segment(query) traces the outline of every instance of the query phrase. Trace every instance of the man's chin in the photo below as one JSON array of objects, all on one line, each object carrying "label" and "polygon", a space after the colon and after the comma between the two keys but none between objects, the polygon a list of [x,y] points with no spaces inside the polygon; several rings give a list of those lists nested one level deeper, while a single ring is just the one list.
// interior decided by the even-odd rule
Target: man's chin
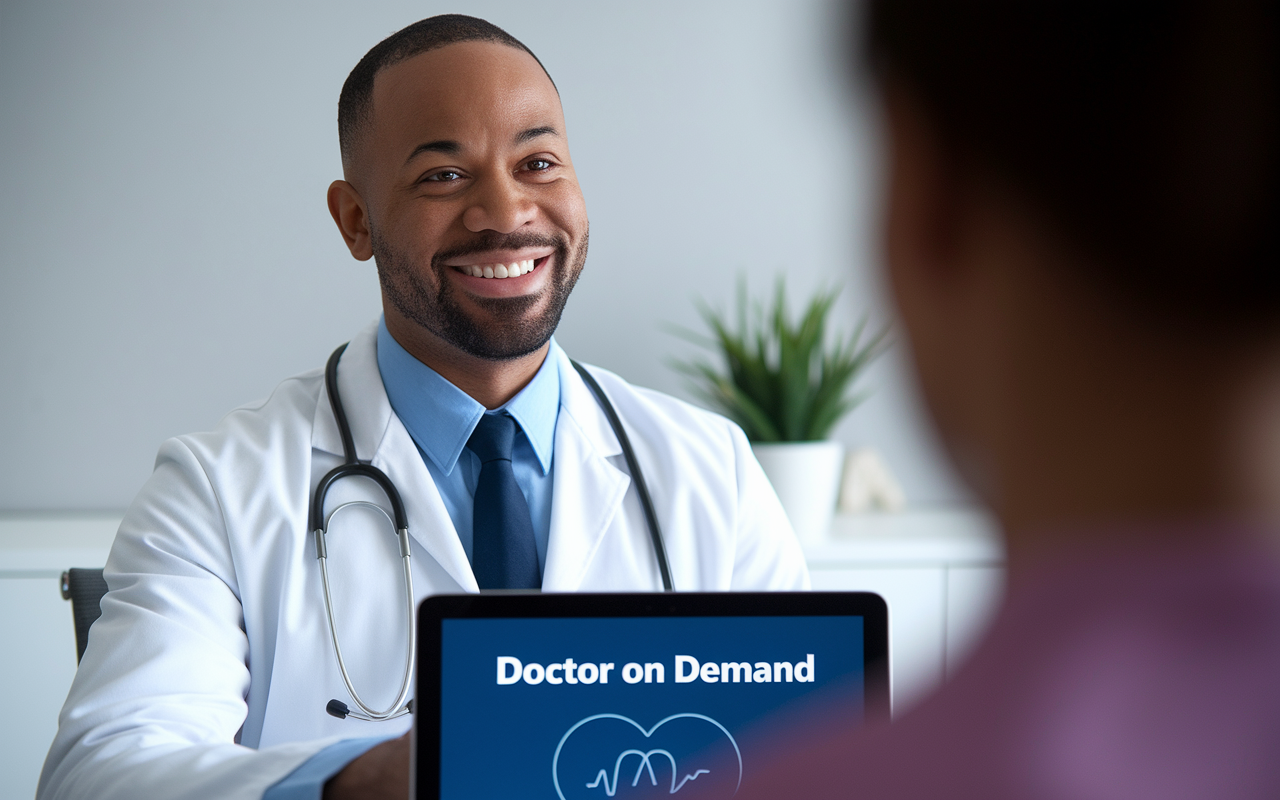
[{"label": "man's chin", "polygon": [[465,320],[456,318],[441,335],[453,345],[469,355],[487,360],[504,361],[519,359],[536,352],[548,343],[560,319],[548,319],[545,312],[520,314],[511,313],[498,316],[486,314],[467,314]]},{"label": "man's chin", "polygon": [[490,361],[513,361],[530,356],[545,347],[550,338],[549,334],[545,336],[532,337],[522,340],[493,337],[463,337],[451,343],[472,357]]}]

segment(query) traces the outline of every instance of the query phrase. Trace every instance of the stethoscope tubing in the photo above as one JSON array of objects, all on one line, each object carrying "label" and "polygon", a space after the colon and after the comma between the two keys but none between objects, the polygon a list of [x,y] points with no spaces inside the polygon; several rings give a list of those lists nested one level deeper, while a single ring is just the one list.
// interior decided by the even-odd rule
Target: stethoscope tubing
[{"label": "stethoscope tubing", "polygon": [[596,379],[579,363],[571,360],[572,365],[595,395],[620,443],[627,466],[637,491],[647,522],[665,593],[674,591],[674,584],[670,569],[668,556],[655,510],[644,478],[628,436],[615,408]]},{"label": "stethoscope tubing", "polygon": [[[339,638],[337,621],[334,612],[327,563],[327,549],[324,545],[324,531],[317,531],[318,560],[320,564],[325,605],[333,645],[341,676],[350,696],[362,713],[371,721],[379,721],[393,718],[406,714],[416,662],[417,649],[414,598],[408,528],[404,527],[397,530],[405,588],[405,615],[408,630],[406,640],[409,644],[405,656],[404,676],[399,693],[393,703],[385,710],[379,711],[366,704],[358,694],[346,669]],[[391,524],[391,519],[380,505],[366,501],[352,501],[339,506],[331,512],[325,526],[326,531],[338,512],[353,506],[366,506],[378,510]]]},{"label": "stethoscope tubing", "polygon": [[[399,493],[391,479],[380,469],[358,460],[353,437],[341,400],[337,380],[338,363],[347,346],[344,342],[331,355],[325,368],[325,387],[342,443],[344,462],[325,474],[317,484],[310,510],[310,521],[321,571],[324,600],[335,656],[342,679],[359,712],[351,711],[337,700],[329,701],[328,712],[339,717],[351,716],[370,721],[388,720],[409,713],[413,701],[409,700],[416,663],[417,638],[407,516]],[[340,643],[327,566],[326,534],[333,517],[345,508],[356,505],[372,506],[386,517],[398,536],[405,586],[405,610],[408,632],[404,675],[395,702],[383,712],[372,708],[360,698],[347,671]],[[594,394],[618,439],[645,516],[664,591],[675,591],[668,556],[653,503],[633,448],[619,416],[600,384],[580,363],[571,360],[572,365]],[[324,504],[329,489],[340,479],[353,476],[368,477],[380,486],[392,507],[392,515],[376,504],[366,501],[353,501],[338,506],[325,519]]]},{"label": "stethoscope tubing", "polygon": [[[344,463],[331,470],[322,477],[314,493],[310,516],[321,573],[325,607],[338,668],[348,693],[361,712],[351,712],[339,701],[331,701],[327,708],[331,714],[341,717],[350,716],[371,721],[392,719],[408,713],[416,663],[417,633],[407,517],[401,497],[393,482],[381,469],[358,460],[352,434],[341,400],[337,382],[338,363],[348,344],[344,343],[332,353],[326,366],[325,376],[326,390],[343,445]],[[341,648],[327,565],[327,547],[325,539],[329,525],[338,512],[355,505],[370,506],[386,516],[397,535],[405,584],[405,618],[407,627],[405,665],[400,688],[392,705],[383,711],[372,708],[359,696],[347,670]],[[394,521],[381,506],[365,501],[348,502],[335,508],[326,520],[323,513],[327,493],[335,482],[348,476],[361,476],[371,479],[381,487],[392,508]]]}]

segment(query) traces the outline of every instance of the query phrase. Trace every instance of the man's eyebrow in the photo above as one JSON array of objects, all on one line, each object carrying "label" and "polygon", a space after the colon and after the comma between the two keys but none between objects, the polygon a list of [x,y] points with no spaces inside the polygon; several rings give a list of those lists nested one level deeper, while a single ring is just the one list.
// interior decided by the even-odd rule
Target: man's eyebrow
[{"label": "man's eyebrow", "polygon": [[431,152],[450,154],[456,154],[461,151],[461,146],[458,142],[451,140],[438,140],[418,145],[406,160],[406,164],[410,163],[422,153]]},{"label": "man's eyebrow", "polygon": [[522,131],[516,136],[514,140],[516,144],[522,144],[542,136],[560,136],[559,132],[553,126],[541,126]]},{"label": "man's eyebrow", "polygon": [[[406,164],[410,163],[421,154],[431,152],[453,155],[459,153],[462,149],[459,142],[452,140],[439,140],[420,144],[414,149],[406,160]],[[560,136],[559,132],[552,126],[542,126],[528,129],[517,134],[514,140],[516,144],[522,144],[542,136]]]}]

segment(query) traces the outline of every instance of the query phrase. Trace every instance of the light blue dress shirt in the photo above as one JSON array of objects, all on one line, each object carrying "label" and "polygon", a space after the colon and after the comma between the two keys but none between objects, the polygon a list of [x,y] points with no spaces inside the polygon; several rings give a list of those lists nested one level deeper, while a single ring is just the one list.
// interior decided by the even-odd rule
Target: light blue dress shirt
[{"label": "light blue dress shirt", "polygon": [[[486,408],[411,355],[389,334],[384,321],[379,325],[377,355],[380,372],[392,407],[415,442],[451,518],[469,560],[472,556],[473,499],[481,461],[465,446]],[[530,382],[506,404],[490,413],[509,413],[521,427],[513,445],[512,470],[529,506],[541,569],[544,569],[551,517],[553,447],[560,402],[559,348],[553,339],[546,360]]]},{"label": "light blue dress shirt", "polygon": [[[530,382],[506,404],[492,412],[407,352],[390,334],[382,320],[378,326],[377,359],[381,375],[391,406],[413,439],[438,490],[469,560],[472,556],[473,499],[480,468],[480,461],[465,445],[484,413],[509,413],[521,427],[513,445],[512,470],[530,508],[540,567],[544,572],[550,526],[553,481],[552,464],[555,433],[561,394],[558,347],[553,338],[546,360]],[[319,752],[263,794],[263,800],[320,800],[325,783],[355,759],[385,738],[343,740]]]}]

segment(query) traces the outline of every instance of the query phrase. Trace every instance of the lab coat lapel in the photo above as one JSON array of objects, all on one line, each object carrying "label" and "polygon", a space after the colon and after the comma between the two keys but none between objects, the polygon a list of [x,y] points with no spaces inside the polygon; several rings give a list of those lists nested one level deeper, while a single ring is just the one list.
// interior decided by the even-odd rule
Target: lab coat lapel
[{"label": "lab coat lapel", "polygon": [[[375,323],[352,340],[339,363],[339,389],[359,458],[384,471],[400,492],[405,508],[411,536],[464,591],[478,591],[478,586],[462,545],[437,489],[410,435],[392,411],[377,365]],[[313,427],[313,447],[342,456],[341,438],[327,396],[322,387]]]},{"label": "lab coat lapel", "polygon": [[581,585],[602,540],[615,521],[630,483],[630,477],[608,460],[621,454],[621,447],[601,408],[566,356],[557,349],[561,389],[561,406],[557,422],[553,467],[555,471],[550,535],[542,588],[547,591],[574,591]]},{"label": "lab coat lapel", "polygon": [[398,417],[392,415],[386,435],[373,460],[373,464],[383,470],[397,486],[405,503],[411,537],[421,544],[462,590],[474,592],[480,590],[462,544],[437,488],[414,442]]}]

